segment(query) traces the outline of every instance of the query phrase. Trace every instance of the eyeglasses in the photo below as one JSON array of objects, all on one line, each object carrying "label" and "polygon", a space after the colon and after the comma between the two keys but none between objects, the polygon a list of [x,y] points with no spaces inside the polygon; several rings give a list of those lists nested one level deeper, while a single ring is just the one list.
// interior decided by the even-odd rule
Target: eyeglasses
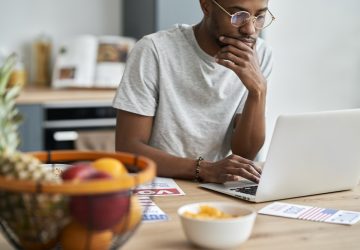
[{"label": "eyeglasses", "polygon": [[231,14],[224,8],[215,0],[211,1],[216,5],[228,15],[231,17],[231,24],[236,27],[240,27],[245,25],[246,24],[250,21],[252,21],[256,29],[264,29],[267,27],[276,19],[272,13],[267,9],[265,13],[257,16],[252,16],[249,12],[245,11],[240,11],[233,14]]}]

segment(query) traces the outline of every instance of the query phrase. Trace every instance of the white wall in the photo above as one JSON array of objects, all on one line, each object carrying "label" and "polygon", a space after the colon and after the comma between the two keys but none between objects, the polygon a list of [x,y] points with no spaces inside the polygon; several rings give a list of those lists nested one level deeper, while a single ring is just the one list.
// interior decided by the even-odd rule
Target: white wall
[{"label": "white wall", "polygon": [[159,30],[167,29],[171,27],[175,24],[178,23],[195,24],[201,21],[203,14],[198,0],[158,0],[157,5],[158,3],[158,13],[161,13],[157,17],[157,22]]},{"label": "white wall", "polygon": [[271,84],[269,88],[268,109],[268,140],[271,135],[276,117],[282,113],[293,113],[337,109],[360,108],[360,17],[359,13],[360,1],[356,0],[337,1],[321,0],[304,0],[300,1],[278,0],[269,0],[269,7],[277,18],[276,22],[266,30],[265,37],[273,49],[275,61]]},{"label": "white wall", "polygon": [[48,35],[52,38],[55,49],[60,41],[78,34],[111,35],[117,35],[122,33],[122,1],[118,0],[63,0],[59,1],[55,0],[0,0],[0,50],[13,51],[20,53],[23,57],[28,71],[30,71],[31,57],[31,45],[39,34],[44,33]]},{"label": "white wall", "polygon": [[[351,108],[360,108],[360,16],[358,12],[360,8],[360,1],[356,0],[337,1],[321,0],[304,0],[300,1],[278,0],[270,0],[270,8],[277,18],[276,22],[266,30],[265,35],[268,42],[273,48],[275,63],[271,85],[269,86],[267,140],[265,152],[271,135],[276,117],[282,113],[295,113],[299,112]],[[14,50],[24,55],[27,68],[31,68],[30,47],[36,36],[43,32],[51,36],[55,46],[60,41],[77,34],[89,33],[97,35],[114,34],[122,34],[122,0],[0,0],[0,49]],[[196,22],[201,16],[201,11],[198,5],[198,0],[187,0],[181,5],[169,6],[168,0],[161,0],[159,8],[170,8],[169,11],[176,10],[171,20],[181,18],[178,10],[184,7],[196,4],[187,14],[192,13],[188,18]],[[168,17],[157,20],[161,23],[169,23]]]}]

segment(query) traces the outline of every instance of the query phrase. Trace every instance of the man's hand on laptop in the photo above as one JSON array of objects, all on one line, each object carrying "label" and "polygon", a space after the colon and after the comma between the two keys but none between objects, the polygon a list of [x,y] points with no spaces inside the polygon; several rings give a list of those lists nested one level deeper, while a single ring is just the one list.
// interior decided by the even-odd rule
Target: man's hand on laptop
[{"label": "man's hand on laptop", "polygon": [[238,181],[244,178],[257,183],[259,182],[260,176],[262,171],[260,167],[256,166],[254,162],[245,158],[232,154],[224,159],[216,162],[212,162],[202,161],[200,165],[200,176],[203,182],[222,183],[229,181]]}]

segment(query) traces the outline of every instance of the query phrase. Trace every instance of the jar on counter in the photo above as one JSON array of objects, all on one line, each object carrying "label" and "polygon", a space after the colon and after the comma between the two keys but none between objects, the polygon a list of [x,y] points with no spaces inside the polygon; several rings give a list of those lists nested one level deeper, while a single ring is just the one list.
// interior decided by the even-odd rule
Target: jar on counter
[{"label": "jar on counter", "polygon": [[27,80],[27,75],[23,62],[20,60],[18,60],[10,75],[9,81],[8,84],[9,86],[18,85],[23,86],[26,84]]},{"label": "jar on counter", "polygon": [[51,62],[51,40],[49,36],[44,34],[42,34],[35,40],[34,47],[34,58],[35,60],[33,61],[35,68],[35,75],[34,82],[36,86],[50,86],[51,76],[50,66]]}]

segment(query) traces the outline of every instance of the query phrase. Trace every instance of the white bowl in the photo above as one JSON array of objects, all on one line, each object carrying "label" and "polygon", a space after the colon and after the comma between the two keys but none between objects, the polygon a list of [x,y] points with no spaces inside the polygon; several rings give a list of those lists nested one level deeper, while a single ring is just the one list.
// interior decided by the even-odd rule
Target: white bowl
[{"label": "white bowl", "polygon": [[[203,202],[199,203],[196,203],[185,205],[179,208],[178,211],[183,229],[186,236],[189,241],[198,246],[215,249],[232,248],[240,245],[246,241],[251,234],[253,226],[255,221],[256,215],[255,211],[235,203],[225,202]],[[218,209],[226,213],[236,216],[228,219],[200,219],[190,218],[183,215],[186,211],[194,213],[198,213],[201,205],[207,205]]]}]

